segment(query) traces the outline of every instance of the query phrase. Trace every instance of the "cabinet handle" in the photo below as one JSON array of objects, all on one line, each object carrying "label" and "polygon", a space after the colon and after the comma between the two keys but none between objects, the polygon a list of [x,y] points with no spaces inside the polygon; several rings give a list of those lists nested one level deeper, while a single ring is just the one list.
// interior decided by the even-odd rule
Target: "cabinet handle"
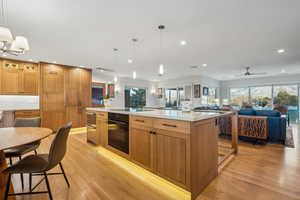
[{"label": "cabinet handle", "polygon": [[163,126],[172,127],[176,128],[177,126],[178,125],[166,124],[162,124]]},{"label": "cabinet handle", "polygon": [[144,123],[144,120],[137,120],[139,119],[135,120],[135,121],[139,122]]}]

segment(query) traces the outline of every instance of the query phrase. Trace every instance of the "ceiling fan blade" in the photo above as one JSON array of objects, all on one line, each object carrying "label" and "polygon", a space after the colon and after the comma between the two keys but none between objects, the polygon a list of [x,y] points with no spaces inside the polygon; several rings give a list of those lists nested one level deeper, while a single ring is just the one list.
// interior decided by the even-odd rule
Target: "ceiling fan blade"
[{"label": "ceiling fan blade", "polygon": [[264,72],[260,72],[262,73],[250,73],[250,75],[266,75],[268,73]]}]

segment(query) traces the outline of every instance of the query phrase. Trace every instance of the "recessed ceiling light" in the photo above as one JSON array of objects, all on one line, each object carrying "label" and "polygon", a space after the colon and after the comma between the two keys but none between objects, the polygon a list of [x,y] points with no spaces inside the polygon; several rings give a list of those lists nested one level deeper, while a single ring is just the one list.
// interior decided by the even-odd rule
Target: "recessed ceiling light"
[{"label": "recessed ceiling light", "polygon": [[183,46],[184,46],[188,43],[184,40],[182,40],[181,42],[180,40],[180,45]]},{"label": "recessed ceiling light", "polygon": [[128,59],[128,63],[133,63],[133,60],[132,59]]},{"label": "recessed ceiling light", "polygon": [[58,62],[54,61],[52,62],[56,64]]},{"label": "recessed ceiling light", "polygon": [[81,68],[85,68],[85,66],[81,65],[80,66]]},{"label": "recessed ceiling light", "polygon": [[103,73],[105,71],[102,69],[100,69],[100,72]]},{"label": "recessed ceiling light", "polygon": [[32,62],[33,60],[34,59],[29,59],[28,61]]},{"label": "recessed ceiling light", "polygon": [[278,48],[277,53],[281,54],[285,52],[285,49],[279,49]]},{"label": "recessed ceiling light", "polygon": [[1,56],[5,57],[8,55],[4,54]]},{"label": "recessed ceiling light", "polygon": [[281,73],[286,73],[285,69],[281,69]]},{"label": "recessed ceiling light", "polygon": [[207,64],[202,64],[203,67],[207,67]]}]

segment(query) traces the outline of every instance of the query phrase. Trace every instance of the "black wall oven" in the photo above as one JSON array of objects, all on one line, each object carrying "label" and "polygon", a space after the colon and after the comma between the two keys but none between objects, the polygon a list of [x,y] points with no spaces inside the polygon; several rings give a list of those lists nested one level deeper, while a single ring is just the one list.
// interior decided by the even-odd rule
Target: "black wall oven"
[{"label": "black wall oven", "polygon": [[108,145],[124,153],[129,154],[129,114],[111,113],[109,111],[108,116]]}]

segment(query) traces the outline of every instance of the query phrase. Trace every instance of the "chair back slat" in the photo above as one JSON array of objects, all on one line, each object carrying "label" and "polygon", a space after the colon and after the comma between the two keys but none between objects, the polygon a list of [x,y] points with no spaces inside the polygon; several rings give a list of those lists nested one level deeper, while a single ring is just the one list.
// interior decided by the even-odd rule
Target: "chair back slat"
[{"label": "chair back slat", "polygon": [[72,123],[71,122],[66,125],[60,128],[56,134],[54,140],[53,140],[50,148],[48,160],[49,164],[47,170],[53,169],[52,168],[59,164],[64,157],[67,149],[67,141],[71,127],[72,127]]}]

